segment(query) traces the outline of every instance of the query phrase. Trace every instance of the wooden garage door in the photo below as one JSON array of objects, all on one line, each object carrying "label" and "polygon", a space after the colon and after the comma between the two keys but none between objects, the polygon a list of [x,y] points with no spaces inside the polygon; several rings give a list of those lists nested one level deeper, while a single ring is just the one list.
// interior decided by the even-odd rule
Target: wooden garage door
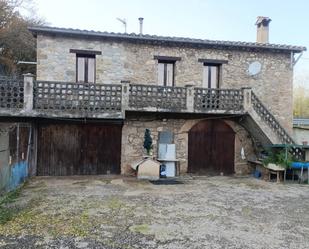
[{"label": "wooden garage door", "polygon": [[194,173],[212,175],[218,175],[222,173],[225,175],[234,174],[234,159],[235,133],[224,121],[218,120],[206,120],[198,123],[189,131],[188,152],[188,170],[190,173]]},{"label": "wooden garage door", "polygon": [[51,176],[70,175],[111,174],[120,174],[121,138],[121,125],[117,124],[61,124],[40,124],[38,130],[38,166],[37,171],[39,175]]}]

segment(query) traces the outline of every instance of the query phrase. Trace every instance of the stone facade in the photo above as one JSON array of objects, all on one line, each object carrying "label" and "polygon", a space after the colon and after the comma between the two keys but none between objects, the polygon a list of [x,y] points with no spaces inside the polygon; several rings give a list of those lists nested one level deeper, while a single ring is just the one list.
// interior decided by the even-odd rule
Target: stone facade
[{"label": "stone facade", "polygon": [[[96,55],[96,83],[119,83],[123,80],[128,80],[132,83],[141,84],[157,84],[157,72],[158,62],[154,58],[155,55],[181,57],[181,60],[176,62],[175,71],[175,86],[183,86],[190,84],[201,87],[203,74],[203,63],[197,61],[200,59],[210,59],[227,60],[228,64],[222,64],[220,88],[232,88],[251,87],[256,94],[287,130],[291,133],[292,129],[292,81],[293,71],[291,67],[291,60],[289,52],[252,51],[248,50],[224,49],[213,49],[167,46],[144,44],[139,44],[124,42],[118,42],[77,38],[66,38],[58,36],[39,35],[37,37],[37,80],[66,81],[74,82],[76,79],[76,58],[74,53],[70,53],[70,49],[98,50],[102,52],[102,55]],[[249,76],[247,71],[249,64],[255,61],[259,61],[262,65],[262,70],[257,76]]]},{"label": "stone facade", "polygon": [[[180,167],[180,173],[182,174],[187,172],[188,164],[188,132],[193,126],[203,119],[184,119],[168,118],[145,117],[131,116],[126,119],[123,127],[122,136],[121,173],[126,175],[132,173],[130,165],[133,162],[140,160],[145,153],[143,148],[144,134],[146,128],[150,129],[153,140],[153,148],[154,156],[157,156],[157,147],[158,135],[160,131],[171,131],[174,135],[174,142],[176,145],[176,157],[179,161]],[[241,175],[249,173],[250,169],[247,163],[247,159],[254,157],[254,151],[252,141],[248,133],[242,126],[231,120],[223,120],[235,131],[235,173]],[[243,148],[245,153],[246,158],[244,161],[241,157],[241,148]]]},{"label": "stone facade", "polygon": [[[250,49],[195,48],[187,46],[172,46],[147,44],[119,41],[53,36],[37,34],[37,80],[71,82],[76,82],[76,54],[70,53],[70,49],[100,51],[101,55],[96,55],[96,83],[101,84],[118,84],[122,81],[129,81],[133,84],[146,84],[157,85],[158,60],[153,57],[158,56],[181,57],[175,63],[175,86],[183,87],[187,85],[201,87],[203,79],[203,63],[198,59],[223,60],[229,62],[221,65],[220,88],[234,88],[251,87],[257,96],[287,131],[291,133],[292,127],[292,83],[293,71],[291,65],[291,55],[289,51],[283,52],[272,52],[268,50],[258,51]],[[173,132],[176,146],[176,156],[179,161],[181,173],[186,173],[188,168],[188,131],[202,119],[184,116],[173,117],[172,112],[164,118],[149,115],[131,114],[126,116],[122,132],[121,173],[126,174],[132,173],[130,166],[132,162],[140,160],[144,153],[143,146],[144,132],[146,128],[151,129],[154,145],[154,155],[157,153],[158,132],[167,130]],[[245,151],[246,159],[254,157],[254,147],[251,139],[247,131],[237,123],[231,120],[224,120],[235,132],[235,174],[244,174],[249,173],[250,169],[246,161],[241,158],[241,149]],[[259,61],[262,65],[261,72],[255,76],[248,76],[248,66],[255,61]]]}]

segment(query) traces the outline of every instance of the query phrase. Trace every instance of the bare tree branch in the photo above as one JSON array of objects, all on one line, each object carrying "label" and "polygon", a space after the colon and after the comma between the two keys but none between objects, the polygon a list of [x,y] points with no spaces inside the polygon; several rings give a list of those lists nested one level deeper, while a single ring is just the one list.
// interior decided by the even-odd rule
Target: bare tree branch
[{"label": "bare tree branch", "polygon": [[[15,74],[22,73],[26,70],[29,70],[29,66],[17,66],[17,62],[21,60],[28,61],[36,61],[36,47],[35,40],[31,33],[29,32],[27,27],[31,25],[37,25],[44,24],[43,20],[38,18],[33,12],[35,8],[31,0],[0,0],[0,70],[1,74],[1,69],[7,74]],[[26,10],[32,15],[27,17],[21,15],[20,10]],[[35,69],[32,65],[31,71],[35,73]]]}]

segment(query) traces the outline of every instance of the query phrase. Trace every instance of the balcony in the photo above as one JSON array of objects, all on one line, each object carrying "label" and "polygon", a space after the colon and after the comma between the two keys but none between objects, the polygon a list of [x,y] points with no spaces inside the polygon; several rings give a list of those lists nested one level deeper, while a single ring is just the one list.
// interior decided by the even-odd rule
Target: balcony
[{"label": "balcony", "polygon": [[[144,112],[213,114],[229,114],[238,115],[247,114],[262,130],[271,141],[275,141],[277,136],[281,143],[290,144],[294,144],[293,138],[291,137],[267,108],[251,90],[250,88],[234,89],[215,89],[199,88],[191,86],[185,87],[169,87],[141,84],[87,84],[64,82],[34,81],[33,75],[25,75],[24,79],[15,79],[0,77],[0,116],[5,117],[25,117],[34,118],[38,117],[51,118],[71,118],[124,119],[127,111]],[[303,151],[296,147],[292,149],[293,155],[303,158]]]},{"label": "balcony", "polygon": [[246,88],[240,89],[215,89],[197,88],[192,86],[184,87],[169,87],[153,85],[124,83],[124,84],[87,84],[67,82],[33,81],[33,75],[25,75],[24,80],[16,80],[4,78],[0,78],[0,116],[9,116],[42,117],[77,118],[125,119],[125,111],[153,112],[184,113],[235,114],[241,114],[245,113],[247,103],[251,98],[251,93],[246,97],[245,92],[251,90]]}]

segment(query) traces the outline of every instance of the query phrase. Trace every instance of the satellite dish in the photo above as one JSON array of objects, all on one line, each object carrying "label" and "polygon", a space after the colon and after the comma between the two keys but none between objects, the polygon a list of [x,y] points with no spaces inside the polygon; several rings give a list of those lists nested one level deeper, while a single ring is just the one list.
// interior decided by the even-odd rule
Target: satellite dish
[{"label": "satellite dish", "polygon": [[250,76],[254,76],[258,74],[259,73],[260,73],[262,66],[262,64],[260,62],[256,61],[253,62],[249,65],[248,72]]}]

